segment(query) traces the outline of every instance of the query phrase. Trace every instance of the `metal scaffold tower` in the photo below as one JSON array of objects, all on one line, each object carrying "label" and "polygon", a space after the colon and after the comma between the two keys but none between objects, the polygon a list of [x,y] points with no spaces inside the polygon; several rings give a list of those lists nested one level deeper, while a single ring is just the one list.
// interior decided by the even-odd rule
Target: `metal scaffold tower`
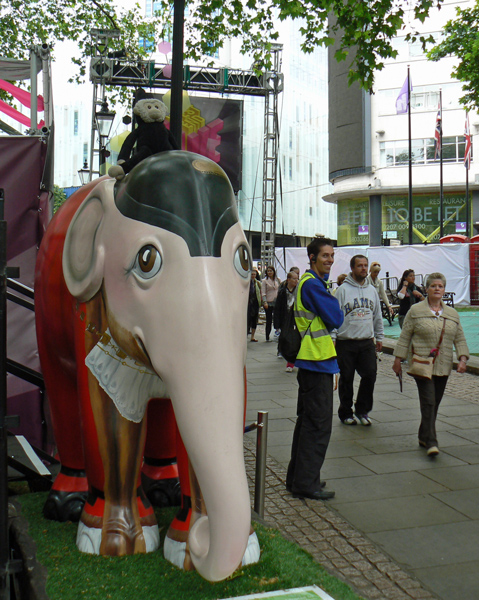
[{"label": "metal scaffold tower", "polygon": [[261,236],[261,258],[263,267],[274,264],[276,217],[277,177],[279,137],[278,114],[278,95],[283,89],[283,79],[280,75],[281,65],[281,55],[282,45],[277,44],[272,47],[273,68],[269,75],[268,84],[268,91],[265,95],[264,134],[263,152],[264,156],[263,163],[262,223]]},{"label": "metal scaffold tower", "polygon": [[[265,100],[263,158],[262,227],[261,232],[261,259],[263,264],[273,264],[275,236],[278,151],[279,136],[278,117],[278,96],[283,90],[284,77],[281,71],[282,44],[272,44],[272,69],[258,75],[255,71],[220,67],[214,68],[185,65],[183,69],[183,86],[185,90],[223,94],[263,96]],[[170,89],[171,79],[165,64],[158,64],[153,61],[111,57],[107,54],[108,39],[117,35],[115,30],[93,30],[92,35],[92,45],[97,51],[90,64],[90,79],[94,86],[93,97],[92,134],[90,157],[90,174],[99,172],[93,170],[93,163],[96,156],[101,156],[102,148],[95,147],[96,130],[95,113],[102,104],[105,97],[105,86],[119,86]]]}]

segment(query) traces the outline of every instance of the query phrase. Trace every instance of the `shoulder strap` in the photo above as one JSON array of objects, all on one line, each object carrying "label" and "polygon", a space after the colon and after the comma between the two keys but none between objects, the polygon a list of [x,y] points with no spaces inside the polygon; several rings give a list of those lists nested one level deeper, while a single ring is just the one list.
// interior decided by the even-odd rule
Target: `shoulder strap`
[{"label": "shoulder strap", "polygon": [[446,318],[443,317],[443,326],[441,332],[441,333],[439,341],[437,348],[439,350],[440,347],[443,339],[446,322]]},{"label": "shoulder strap", "polygon": [[440,347],[443,339],[446,322],[446,320],[447,319],[443,318],[443,326],[441,332],[441,333],[436,351],[434,355],[433,363],[434,363],[439,353]]}]

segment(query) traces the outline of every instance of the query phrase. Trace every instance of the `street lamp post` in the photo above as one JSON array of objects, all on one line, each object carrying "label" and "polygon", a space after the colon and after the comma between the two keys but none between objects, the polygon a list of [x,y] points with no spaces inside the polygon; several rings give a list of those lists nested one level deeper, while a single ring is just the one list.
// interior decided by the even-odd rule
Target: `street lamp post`
[{"label": "street lamp post", "polygon": [[78,169],[78,175],[82,186],[89,182],[90,180],[90,170],[88,166],[87,160],[85,160],[83,166],[79,171]]},{"label": "street lamp post", "polygon": [[99,164],[99,170],[101,176],[101,167],[105,163],[109,153],[106,149],[106,142],[110,135],[111,130],[116,113],[109,110],[106,99],[104,99],[101,105],[101,109],[95,113],[95,124],[98,132],[100,145]]}]

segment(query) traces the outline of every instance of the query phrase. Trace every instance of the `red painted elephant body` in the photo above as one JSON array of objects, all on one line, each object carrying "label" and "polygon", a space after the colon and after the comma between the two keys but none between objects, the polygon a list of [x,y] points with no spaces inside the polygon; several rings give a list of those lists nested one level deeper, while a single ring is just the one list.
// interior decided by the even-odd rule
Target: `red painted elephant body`
[{"label": "red painted elephant body", "polygon": [[[39,251],[35,286],[36,323],[40,357],[51,410],[54,432],[62,467],[45,507],[47,517],[61,519],[80,519],[77,543],[82,551],[114,555],[156,550],[159,538],[153,510],[141,487],[141,471],[146,482],[169,479],[175,482],[177,454],[183,504],[168,533],[164,555],[177,566],[197,569],[206,579],[217,580],[228,576],[241,563],[257,561],[260,549],[250,535],[249,499],[242,454],[242,427],[244,416],[244,335],[249,265],[229,183],[217,165],[194,154],[178,151],[155,156],[138,165],[120,185],[105,177],[83,187],[71,197],[53,218]],[[226,378],[225,391],[215,389],[203,367],[203,356],[195,356],[199,346],[180,342],[196,322],[201,336],[203,312],[210,332],[226,327],[224,347],[211,347],[211,361]],[[121,382],[125,371],[131,381],[152,381],[153,398],[143,419],[146,402],[120,389],[113,395],[100,372],[104,364],[113,365]],[[182,196],[204,213],[206,201],[211,203],[212,224],[191,227],[192,211],[170,201],[183,184]],[[228,310],[223,298],[212,295],[224,282],[229,294],[237,286],[237,308]],[[181,274],[191,281],[194,289],[175,297],[174,283]],[[196,301],[199,317],[188,313]],[[176,179],[169,185],[170,174],[177,172]]]}]

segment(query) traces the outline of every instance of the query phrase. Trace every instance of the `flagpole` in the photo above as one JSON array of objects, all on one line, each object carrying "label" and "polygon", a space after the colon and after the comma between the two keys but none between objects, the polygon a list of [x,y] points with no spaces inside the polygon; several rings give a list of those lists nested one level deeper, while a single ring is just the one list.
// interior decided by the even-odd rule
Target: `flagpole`
[{"label": "flagpole", "polygon": [[469,237],[469,233],[470,227],[469,228],[470,217],[469,194],[469,178],[470,156],[470,147],[471,141],[469,121],[469,116],[467,110],[466,112],[465,137],[465,149],[464,164],[466,168],[466,233],[465,231],[466,237]]},{"label": "flagpole", "polygon": [[469,179],[468,175],[469,171],[470,170],[466,169],[466,233],[465,231],[466,237],[469,237],[469,185]]},{"label": "flagpole", "polygon": [[440,101],[440,113],[441,117],[440,130],[440,189],[440,240],[444,234],[443,227],[444,217],[443,213],[444,209],[443,194],[443,149],[442,145],[443,131],[443,122],[442,99],[442,88],[439,92],[440,96],[439,103]]},{"label": "flagpole", "polygon": [[408,64],[407,70],[408,100],[408,153],[409,157],[408,174],[409,183],[408,190],[408,244],[412,246],[413,225],[413,221],[412,217],[413,213],[412,179],[412,150],[411,127],[411,96],[410,73],[410,68]]}]

